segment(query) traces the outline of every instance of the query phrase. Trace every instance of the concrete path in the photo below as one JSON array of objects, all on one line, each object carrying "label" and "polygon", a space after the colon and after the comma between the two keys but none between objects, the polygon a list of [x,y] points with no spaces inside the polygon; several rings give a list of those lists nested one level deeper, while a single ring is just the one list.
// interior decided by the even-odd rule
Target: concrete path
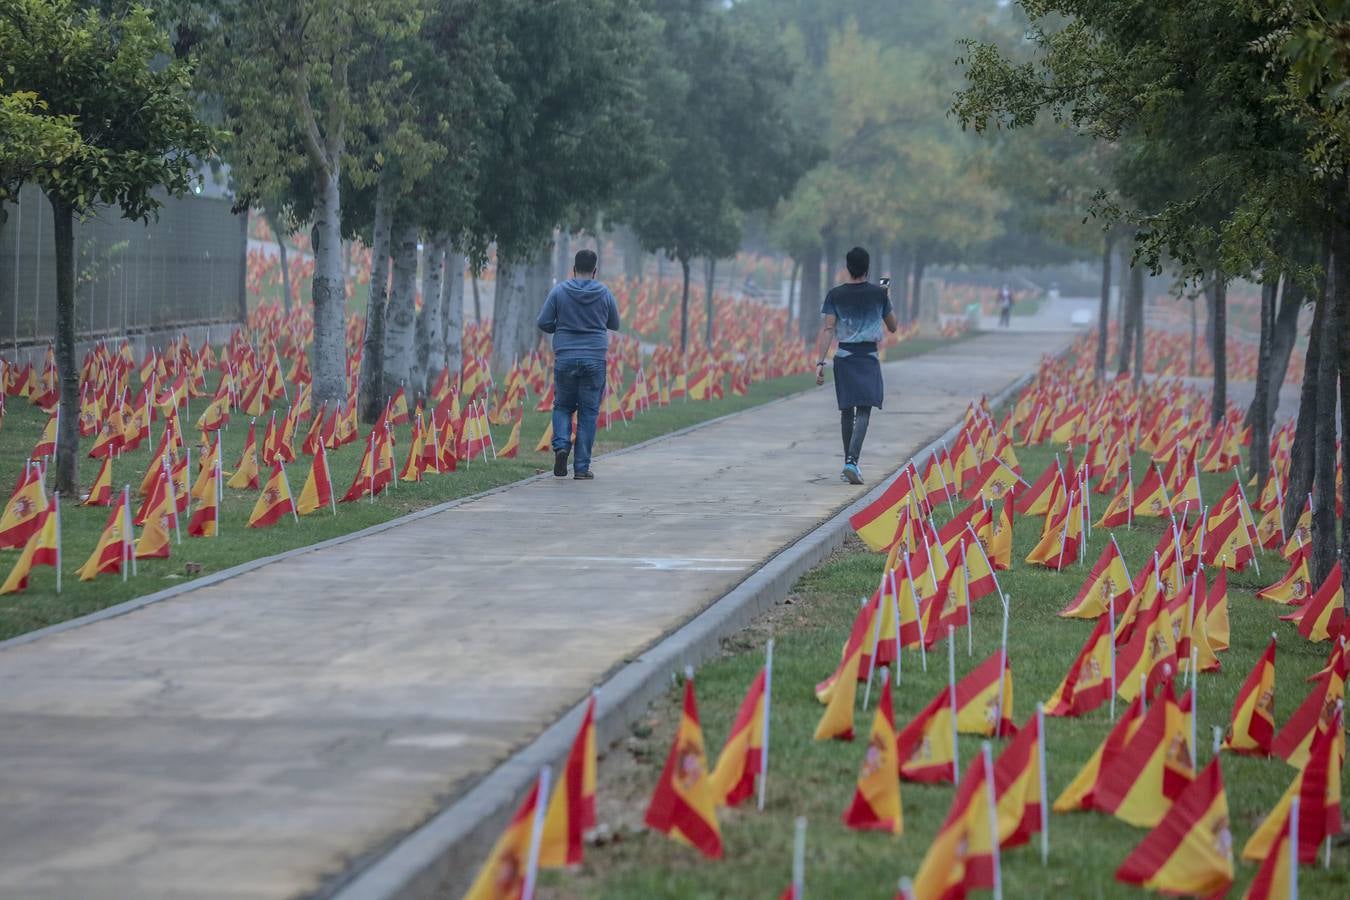
[{"label": "concrete path", "polygon": [[[861,494],[839,482],[838,423],[830,386],[626,453],[598,460],[594,483],[550,479],[525,483],[376,535],[300,555],[133,612],[0,650],[0,896],[30,898],[279,898],[320,891],[368,855],[420,824],[581,698],[608,673],[718,599],[766,560]],[[887,368],[888,407],[874,416],[862,468],[876,478],[951,425],[972,398],[999,390],[1067,341],[1065,336],[1019,332],[979,337]]]}]

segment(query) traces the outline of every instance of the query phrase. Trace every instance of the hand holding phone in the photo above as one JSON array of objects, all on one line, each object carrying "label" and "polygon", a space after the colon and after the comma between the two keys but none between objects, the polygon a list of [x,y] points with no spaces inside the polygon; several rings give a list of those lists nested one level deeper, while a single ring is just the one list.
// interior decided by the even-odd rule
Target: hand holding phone
[{"label": "hand holding phone", "polygon": [[878,279],[879,286],[880,286],[884,289],[888,289],[892,279],[888,276],[883,276]]}]

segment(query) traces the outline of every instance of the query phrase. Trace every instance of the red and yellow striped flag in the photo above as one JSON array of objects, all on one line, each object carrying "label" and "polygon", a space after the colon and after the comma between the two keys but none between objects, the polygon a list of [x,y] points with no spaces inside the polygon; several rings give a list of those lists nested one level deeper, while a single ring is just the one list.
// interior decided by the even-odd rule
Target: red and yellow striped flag
[{"label": "red and yellow striped flag", "polygon": [[1234,872],[1228,805],[1217,755],[1178,798],[1167,813],[1117,869],[1116,880],[1166,894],[1221,896],[1232,885]]},{"label": "red and yellow striped flag", "polygon": [[582,864],[584,847],[583,838],[585,831],[596,825],[596,744],[595,721],[596,699],[593,694],[589,701],[580,726],[553,792],[543,826],[538,865],[542,868],[558,868]]},{"label": "red and yellow striped flag", "polygon": [[1235,701],[1230,722],[1222,748],[1243,755],[1266,756],[1270,754],[1274,730],[1275,671],[1276,639],[1272,636],[1267,648],[1244,682]]},{"label": "red and yellow striped flag", "polygon": [[903,831],[903,819],[898,772],[899,764],[891,688],[888,673],[883,672],[881,693],[864,758],[857,781],[854,797],[842,820],[847,827],[857,830],[877,830],[900,835]]},{"label": "red and yellow striped flag", "polygon": [[709,858],[720,858],[724,852],[716,815],[716,802],[707,770],[706,757],[695,697],[693,676],[686,679],[682,717],[661,775],[644,819],[648,826],[696,849]]},{"label": "red and yellow striped flag", "polygon": [[735,720],[710,777],[714,796],[719,805],[736,806],[753,794],[757,777],[762,771],[769,697],[768,689],[769,670],[767,664],[757,674],[739,708]]}]

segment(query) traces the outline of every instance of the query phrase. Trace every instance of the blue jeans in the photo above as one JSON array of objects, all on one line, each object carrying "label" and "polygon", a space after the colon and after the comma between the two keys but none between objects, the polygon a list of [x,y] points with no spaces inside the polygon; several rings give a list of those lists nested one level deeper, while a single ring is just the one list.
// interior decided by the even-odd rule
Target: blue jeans
[{"label": "blue jeans", "polygon": [[555,452],[568,450],[572,445],[572,414],[577,413],[577,428],[573,469],[575,474],[589,471],[592,449],[596,433],[597,419],[606,381],[606,365],[604,359],[573,359],[554,363],[555,390],[552,416],[553,432],[551,447]]}]

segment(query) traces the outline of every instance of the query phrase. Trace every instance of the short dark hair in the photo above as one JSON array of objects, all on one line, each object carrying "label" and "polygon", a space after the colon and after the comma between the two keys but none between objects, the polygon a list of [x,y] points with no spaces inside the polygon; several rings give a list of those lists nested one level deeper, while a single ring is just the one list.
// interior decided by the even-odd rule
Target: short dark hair
[{"label": "short dark hair", "polygon": [[574,269],[577,274],[593,274],[596,272],[598,260],[597,255],[594,251],[587,249],[582,249],[575,254],[574,261]]},{"label": "short dark hair", "polygon": [[870,257],[867,251],[860,246],[855,246],[846,253],[846,266],[851,277],[860,278],[866,275],[870,267]]}]

